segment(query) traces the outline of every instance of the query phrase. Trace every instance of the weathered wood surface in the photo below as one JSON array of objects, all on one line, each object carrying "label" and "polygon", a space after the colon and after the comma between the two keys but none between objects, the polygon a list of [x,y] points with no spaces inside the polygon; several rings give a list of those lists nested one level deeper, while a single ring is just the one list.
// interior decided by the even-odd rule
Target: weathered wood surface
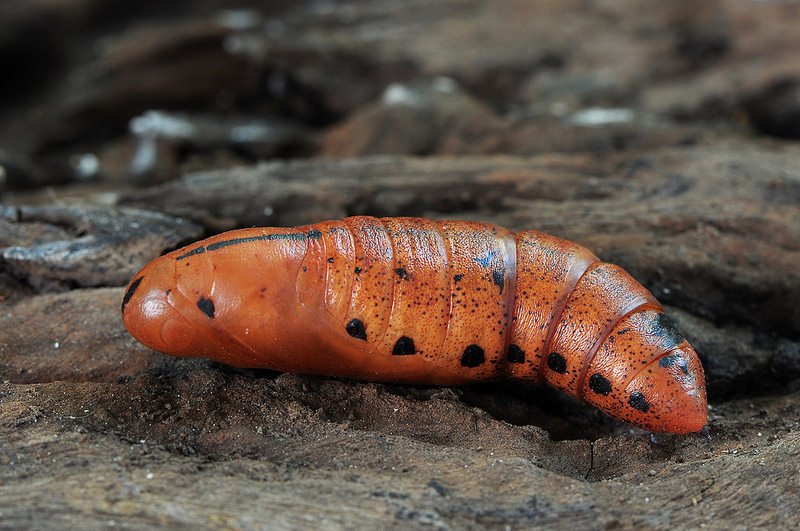
[{"label": "weathered wood surface", "polygon": [[[436,528],[797,528],[800,523],[800,158],[797,130],[800,38],[794,4],[783,2],[557,2],[445,0],[438,2],[253,2],[255,11],[219,11],[226,1],[176,2],[146,18],[137,0],[33,1],[0,4],[0,64],[13,82],[0,88],[0,391],[0,528]],[[573,239],[628,269],[660,298],[702,356],[708,379],[710,436],[651,438],[550,390],[507,384],[455,389],[374,384],[231,368],[203,360],[173,359],[148,350],[128,336],[118,315],[124,282],[141,263],[193,238],[235,227],[300,224],[355,214],[488,220],[514,229],[535,228]],[[257,162],[274,155],[308,160]]]},{"label": "weathered wood surface", "polygon": [[[790,195],[800,181],[795,165],[798,151],[719,145],[714,150],[640,152],[634,160],[601,160],[582,156],[470,159],[384,158],[360,161],[275,163],[254,168],[200,174],[124,197],[123,202],[191,217],[211,230],[254,223],[298,223],[316,218],[364,212],[466,217],[505,223],[515,228],[535,226],[578,240],[636,272],[661,297],[700,351],[708,373],[711,404],[711,441],[699,436],[654,442],[550,392],[525,388],[421,389],[229,369],[204,361],[174,360],[149,352],[128,337],[116,315],[122,289],[81,290],[27,297],[7,306],[2,315],[3,430],[8,464],[2,513],[23,524],[34,506],[56,523],[113,521],[134,527],[157,524],[257,526],[267,522],[294,528],[307,516],[309,523],[436,526],[561,524],[590,525],[700,525],[748,507],[756,523],[789,524],[798,503],[789,493],[796,483],[798,445],[797,382],[800,359],[792,300],[796,300],[800,208]],[[237,486],[231,498],[210,487],[227,479]],[[241,504],[249,491],[262,503],[248,509]],[[91,482],[94,495],[64,487]],[[375,198],[399,196],[399,206]],[[59,455],[45,472],[48,453]],[[263,218],[269,205],[285,205]],[[33,488],[26,500],[19,484]],[[784,311],[769,311],[786,300]]]},{"label": "weathered wood surface", "polygon": [[201,227],[181,219],[150,211],[131,209],[111,209],[103,207],[22,206],[18,207],[0,207],[0,248],[5,272],[37,289],[63,289],[76,286],[99,286],[124,284],[147,262],[162,252],[197,239],[202,233]]}]

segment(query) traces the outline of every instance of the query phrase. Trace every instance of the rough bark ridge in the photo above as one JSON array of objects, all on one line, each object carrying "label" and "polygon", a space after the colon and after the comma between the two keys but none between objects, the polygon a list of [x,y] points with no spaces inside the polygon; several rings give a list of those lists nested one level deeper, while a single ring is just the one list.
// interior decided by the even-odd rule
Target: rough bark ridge
[{"label": "rough bark ridge", "polygon": [[[174,2],[145,18],[137,2],[34,0],[0,7],[0,67],[16,75],[0,97],[0,409],[0,527],[19,528],[217,528],[528,528],[534,526],[599,528],[798,527],[800,438],[800,147],[797,142],[800,35],[792,2],[612,3],[444,0],[401,4],[380,0],[335,3],[251,2],[253,10],[222,10],[223,1]],[[657,296],[701,355],[708,379],[710,436],[651,438],[550,390],[516,385],[445,388],[377,384],[233,368],[199,359],[175,359],[149,351],[128,336],[118,315],[125,281],[142,263],[193,239],[235,227],[302,224],[354,214],[474,219],[518,230],[533,228],[575,241],[628,270]]]}]

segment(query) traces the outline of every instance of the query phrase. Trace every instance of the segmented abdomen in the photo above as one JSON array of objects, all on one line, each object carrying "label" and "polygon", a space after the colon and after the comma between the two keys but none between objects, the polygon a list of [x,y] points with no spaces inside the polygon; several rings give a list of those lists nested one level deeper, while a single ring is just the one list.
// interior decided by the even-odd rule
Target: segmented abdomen
[{"label": "segmented abdomen", "polygon": [[416,218],[386,218],[355,217],[316,225],[301,230],[319,230],[321,238],[309,241],[309,248],[298,274],[297,290],[300,303],[309,306],[324,306],[335,322],[353,339],[364,342],[374,357],[364,368],[367,373],[404,367],[403,379],[428,381],[479,380],[496,376],[505,364],[511,319],[516,271],[515,238],[510,231],[485,224],[464,222],[437,222]]},{"label": "segmented abdomen", "polygon": [[320,238],[308,240],[308,251],[298,272],[297,291],[301,304],[323,306],[339,326],[354,339],[365,342],[375,359],[363,367],[368,374],[403,366],[402,380],[418,379],[429,383],[484,380],[504,376],[547,382],[576,396],[582,393],[590,361],[619,319],[631,312],[659,306],[649,293],[617,266],[599,262],[594,255],[577,245],[535,231],[514,233],[492,225],[470,222],[437,222],[415,218],[378,218],[355,217],[299,229],[319,231]]}]

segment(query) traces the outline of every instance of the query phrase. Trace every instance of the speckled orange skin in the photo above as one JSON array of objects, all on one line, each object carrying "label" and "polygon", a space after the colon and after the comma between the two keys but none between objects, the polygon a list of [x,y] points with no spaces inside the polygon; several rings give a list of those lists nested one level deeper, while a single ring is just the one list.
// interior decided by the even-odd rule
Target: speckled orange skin
[{"label": "speckled orange skin", "polygon": [[376,381],[440,384],[447,385],[506,378],[545,382],[597,407],[613,417],[653,431],[682,434],[700,431],[707,422],[705,385],[702,367],[694,350],[673,327],[652,295],[619,267],[601,262],[582,246],[534,231],[514,232],[483,223],[400,218],[354,217],[297,228],[256,228],[227,232],[162,256],[146,266],[134,277],[123,300],[123,317],[130,334],[149,347],[171,355],[205,357],[237,366],[341,376]]}]

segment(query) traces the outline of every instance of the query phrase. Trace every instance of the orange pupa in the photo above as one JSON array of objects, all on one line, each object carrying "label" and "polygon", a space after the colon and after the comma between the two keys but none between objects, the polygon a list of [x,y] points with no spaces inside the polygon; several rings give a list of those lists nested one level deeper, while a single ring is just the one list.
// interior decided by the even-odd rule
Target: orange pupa
[{"label": "orange pupa", "polygon": [[610,416],[655,432],[685,434],[700,431],[707,422],[705,379],[699,358],[649,291],[618,266],[603,262],[580,245],[535,231],[516,232],[485,223],[401,218],[352,217],[295,228],[253,228],[226,232],[159,257],[144,267],[129,284],[122,303],[123,321],[132,335],[150,348],[171,355],[211,358],[234,366],[346,377],[374,381],[452,385],[491,380],[512,379],[548,384],[593,405]]}]

